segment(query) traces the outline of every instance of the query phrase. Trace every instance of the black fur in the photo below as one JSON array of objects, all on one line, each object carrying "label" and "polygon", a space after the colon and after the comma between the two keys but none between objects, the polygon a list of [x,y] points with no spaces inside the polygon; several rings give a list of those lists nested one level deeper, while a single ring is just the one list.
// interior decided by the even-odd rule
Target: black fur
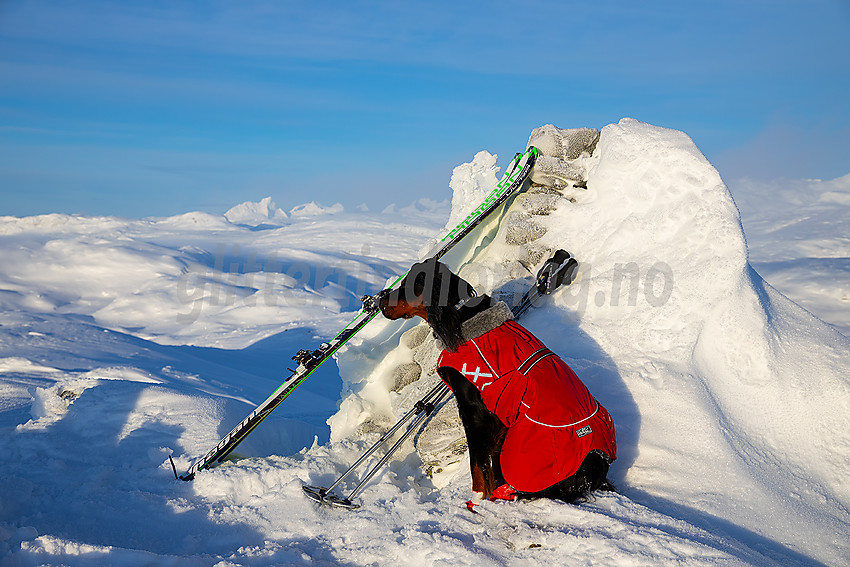
[{"label": "black fur", "polygon": [[607,473],[609,469],[609,461],[607,456],[599,450],[593,450],[586,456],[576,473],[564,480],[554,485],[536,493],[518,493],[518,498],[542,498],[559,499],[569,503],[573,503],[585,501],[590,493],[597,490],[604,491],[616,491],[615,487],[607,478]]},{"label": "black fur", "polygon": [[448,367],[439,368],[440,376],[449,384],[455,395],[459,413],[466,435],[470,458],[470,466],[473,482],[473,490],[484,493],[488,496],[496,488],[505,483],[501,469],[499,456],[507,429],[498,418],[484,404],[477,388],[455,369]]},{"label": "black fur", "polygon": [[389,302],[410,301],[421,298],[428,316],[428,322],[435,334],[449,350],[455,351],[463,341],[461,326],[464,318],[472,310],[481,308],[483,304],[489,305],[489,296],[477,296],[473,287],[467,282],[449,270],[447,266],[436,260],[430,260],[414,264],[400,287],[390,294]]}]

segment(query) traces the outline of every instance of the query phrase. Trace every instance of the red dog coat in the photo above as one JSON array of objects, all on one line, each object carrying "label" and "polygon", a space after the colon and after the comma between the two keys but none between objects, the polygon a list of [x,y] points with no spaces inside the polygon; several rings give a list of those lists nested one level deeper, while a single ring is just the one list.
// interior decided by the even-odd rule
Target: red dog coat
[{"label": "red dog coat", "polygon": [[[613,421],[604,407],[597,402],[571,368],[522,326],[506,317],[498,326],[467,338],[455,353],[444,349],[437,366],[455,368],[477,387],[487,408],[497,416],[508,429],[501,452],[500,462],[505,480],[517,490],[525,492],[540,491],[574,474],[588,453],[599,449],[613,461],[616,457],[616,441]],[[465,323],[464,338],[468,335]]]}]

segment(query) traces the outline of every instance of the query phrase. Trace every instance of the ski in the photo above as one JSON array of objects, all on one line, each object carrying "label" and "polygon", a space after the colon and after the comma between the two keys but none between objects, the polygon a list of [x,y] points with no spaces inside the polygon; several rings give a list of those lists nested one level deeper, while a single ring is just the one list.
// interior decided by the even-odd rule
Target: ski
[{"label": "ski", "polygon": [[[364,296],[362,311],[334,337],[314,350],[301,349],[292,358],[299,365],[268,398],[260,404],[203,456],[194,461],[186,472],[176,478],[187,481],[194,479],[196,473],[220,463],[276,408],[316,370],[374,318],[378,314],[377,296]],[[508,166],[504,175],[480,205],[440,240],[440,247],[429,257],[437,259],[441,258],[486,218],[526,185],[530,180],[530,173],[540,152],[532,145],[523,153],[517,153]],[[405,277],[404,273],[390,285],[391,290]]]}]

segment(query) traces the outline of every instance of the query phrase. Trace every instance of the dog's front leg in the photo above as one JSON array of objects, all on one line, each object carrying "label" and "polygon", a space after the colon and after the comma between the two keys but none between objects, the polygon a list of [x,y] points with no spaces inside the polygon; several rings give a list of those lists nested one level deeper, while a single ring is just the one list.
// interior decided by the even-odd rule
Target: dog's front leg
[{"label": "dog's front leg", "polygon": [[473,481],[473,490],[482,493],[484,498],[490,498],[494,490],[505,483],[501,470],[500,461],[501,447],[505,437],[506,429],[499,420],[495,418],[494,428],[495,434],[489,437],[478,447],[473,457],[473,450],[470,448],[470,457]]},{"label": "dog's front leg", "polygon": [[482,494],[483,498],[489,498],[495,489],[505,483],[501,470],[499,458],[502,444],[507,430],[495,414],[489,411],[481,399],[480,392],[459,372],[450,368],[440,368],[440,374],[449,384],[456,396],[459,413],[466,434],[469,451],[473,491]]}]

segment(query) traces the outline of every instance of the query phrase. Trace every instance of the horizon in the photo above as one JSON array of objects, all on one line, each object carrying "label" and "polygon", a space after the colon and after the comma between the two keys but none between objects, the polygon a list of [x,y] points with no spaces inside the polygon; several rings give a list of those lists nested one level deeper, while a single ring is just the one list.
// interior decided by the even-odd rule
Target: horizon
[{"label": "horizon", "polygon": [[421,198],[449,200],[451,170],[483,150],[498,154],[500,169],[524,146],[532,129],[549,122],[561,128],[601,127],[627,117],[687,133],[729,184],[736,179],[832,179],[850,174],[850,118],[846,101],[850,99],[850,3],[825,0],[800,5],[792,2],[632,3],[533,3],[520,8],[508,3],[436,3],[426,9],[389,2],[331,3],[321,11],[300,4],[249,2],[200,8],[188,1],[139,6],[92,0],[70,6],[35,1],[0,4],[0,190],[3,215],[26,216],[50,212],[139,218],[197,211],[221,214],[237,204],[269,197],[284,211],[311,200],[326,206],[339,202],[350,212],[363,203],[376,212],[393,203],[404,206]]}]

